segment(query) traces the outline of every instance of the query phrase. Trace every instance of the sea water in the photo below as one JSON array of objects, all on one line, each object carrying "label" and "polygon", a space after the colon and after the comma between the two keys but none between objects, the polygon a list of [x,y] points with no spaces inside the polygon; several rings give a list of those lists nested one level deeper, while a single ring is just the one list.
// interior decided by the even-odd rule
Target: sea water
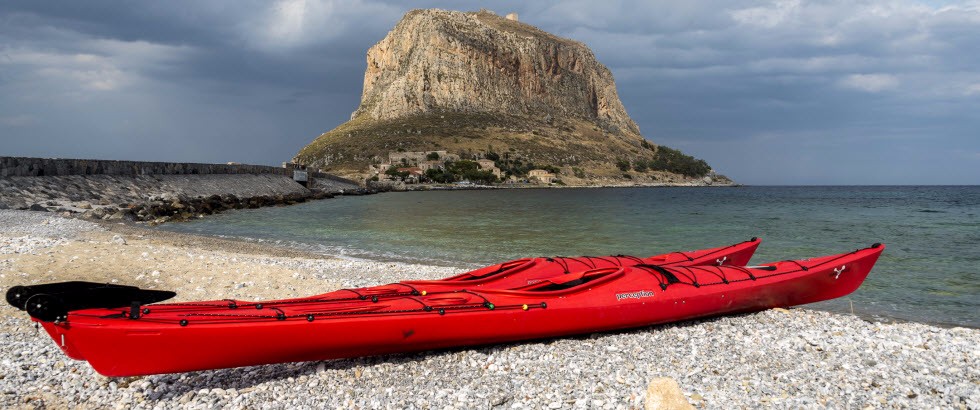
[{"label": "sea water", "polygon": [[835,187],[759,187],[707,187],[560,189],[520,189],[412,192],[338,198],[291,206],[229,212],[186,223],[164,224],[161,229],[275,242],[336,255],[379,260],[391,260],[470,268],[527,256],[632,254],[643,256],[677,250],[689,250],[733,244],[757,236],[764,239],[752,262],[778,261],[846,252],[881,242],[889,246],[862,287],[852,295],[813,307],[890,318],[980,328],[980,187],[851,186]]}]

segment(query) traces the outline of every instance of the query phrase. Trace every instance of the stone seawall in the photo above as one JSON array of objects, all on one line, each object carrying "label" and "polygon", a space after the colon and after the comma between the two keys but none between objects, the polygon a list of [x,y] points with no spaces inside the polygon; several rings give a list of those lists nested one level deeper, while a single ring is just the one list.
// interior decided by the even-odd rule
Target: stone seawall
[{"label": "stone seawall", "polygon": [[102,219],[127,219],[159,223],[174,220],[184,220],[225,210],[296,203],[308,200],[331,197],[336,194],[364,194],[365,190],[352,181],[326,174],[310,172],[312,190],[292,180],[292,169],[253,165],[176,163],[0,157],[0,208],[27,209],[58,212]]},{"label": "stone seawall", "polygon": [[46,158],[0,157],[0,177],[91,175],[198,175],[221,174],[272,174],[287,175],[287,170],[281,167],[241,164],[212,164],[101,160]]},{"label": "stone seawall", "polygon": [[[292,176],[293,168],[243,164],[220,164],[186,163],[128,161],[48,158],[14,157],[0,157],[0,177],[53,176],[88,175],[201,175],[228,174],[268,174]],[[329,188],[350,188],[358,186],[357,182],[334,175],[313,171],[308,171],[310,179]]]}]

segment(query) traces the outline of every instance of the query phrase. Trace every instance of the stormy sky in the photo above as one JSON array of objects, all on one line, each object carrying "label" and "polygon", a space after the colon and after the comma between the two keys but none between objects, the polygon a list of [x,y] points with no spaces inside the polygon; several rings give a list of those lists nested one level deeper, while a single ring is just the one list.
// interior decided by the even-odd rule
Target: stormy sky
[{"label": "stormy sky", "polygon": [[503,14],[517,12],[523,22],[585,43],[614,74],[621,99],[646,138],[707,160],[718,171],[747,184],[980,184],[980,2],[890,0],[872,1],[602,1],[524,2],[421,1],[408,4],[384,1],[194,1],[136,2],[110,1],[13,1],[0,2],[0,155],[141,160],[281,164],[318,135],[344,122],[359,103],[367,48],[383,38],[404,13],[412,8],[487,9]]}]

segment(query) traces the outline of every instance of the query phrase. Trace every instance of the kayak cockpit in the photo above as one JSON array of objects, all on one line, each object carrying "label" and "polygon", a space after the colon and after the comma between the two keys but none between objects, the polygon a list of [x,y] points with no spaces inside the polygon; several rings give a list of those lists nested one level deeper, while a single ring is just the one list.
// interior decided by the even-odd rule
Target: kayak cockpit
[{"label": "kayak cockpit", "polygon": [[604,268],[557,276],[542,280],[538,282],[524,286],[508,290],[481,290],[480,293],[517,294],[544,294],[553,295],[571,293],[589,289],[590,287],[611,281],[623,275],[627,268],[621,267],[615,267],[613,268]]}]

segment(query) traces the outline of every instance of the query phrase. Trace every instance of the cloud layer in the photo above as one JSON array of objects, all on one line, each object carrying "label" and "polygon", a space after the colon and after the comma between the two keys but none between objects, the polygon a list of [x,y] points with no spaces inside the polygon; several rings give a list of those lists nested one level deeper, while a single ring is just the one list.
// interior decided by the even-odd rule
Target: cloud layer
[{"label": "cloud layer", "polygon": [[[491,5],[497,13],[518,12],[522,21],[587,44],[613,72],[623,101],[647,138],[707,159],[716,169],[746,183],[779,184],[980,184],[980,44],[980,2],[872,1],[593,2],[498,2]],[[397,2],[288,0],[278,2],[230,1],[174,1],[162,3],[95,2],[51,4],[25,1],[0,3],[0,155],[10,155],[279,164],[317,135],[343,122],[358,105],[366,49],[382,38],[408,9]],[[471,2],[428,1],[414,6],[476,10],[482,6]]]}]

